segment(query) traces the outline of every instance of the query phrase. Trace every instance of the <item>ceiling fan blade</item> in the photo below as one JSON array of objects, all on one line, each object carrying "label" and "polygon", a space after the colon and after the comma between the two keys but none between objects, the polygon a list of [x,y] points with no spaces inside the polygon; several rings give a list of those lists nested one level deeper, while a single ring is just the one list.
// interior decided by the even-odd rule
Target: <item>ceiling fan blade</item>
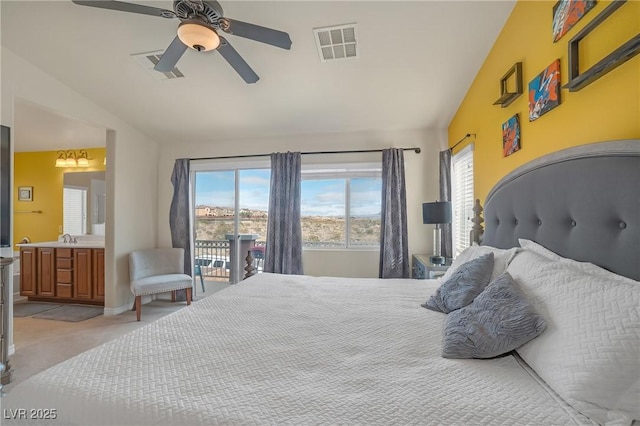
[{"label": "ceiling fan blade", "polygon": [[224,18],[224,25],[221,25],[221,29],[227,33],[246,38],[285,49],[288,50],[291,48],[292,42],[288,33],[240,21]]},{"label": "ceiling fan blade", "polygon": [[108,0],[90,0],[84,1],[76,0],[72,0],[72,2],[79,5],[114,10],[148,15],[169,18],[175,17],[175,13],[169,10],[147,6],[124,2]]},{"label": "ceiling fan blade", "polygon": [[234,48],[230,45],[226,39],[220,37],[221,43],[217,50],[223,57],[243,79],[245,82],[250,84],[258,81],[259,77],[253,70],[244,60]]},{"label": "ceiling fan blade", "polygon": [[154,70],[161,72],[171,72],[175,67],[177,63],[188,47],[180,41],[179,37],[177,35],[162,55],[158,63],[154,66]]}]

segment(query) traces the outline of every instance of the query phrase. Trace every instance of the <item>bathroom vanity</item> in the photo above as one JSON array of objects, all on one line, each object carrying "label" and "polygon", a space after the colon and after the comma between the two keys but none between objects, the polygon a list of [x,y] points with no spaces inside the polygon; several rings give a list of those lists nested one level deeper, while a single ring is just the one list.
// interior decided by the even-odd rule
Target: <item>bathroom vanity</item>
[{"label": "bathroom vanity", "polygon": [[104,269],[104,241],[84,241],[74,243],[50,242],[19,244],[20,250],[20,294],[33,301],[53,301],[59,303],[80,303],[98,305],[104,305],[105,274]]}]

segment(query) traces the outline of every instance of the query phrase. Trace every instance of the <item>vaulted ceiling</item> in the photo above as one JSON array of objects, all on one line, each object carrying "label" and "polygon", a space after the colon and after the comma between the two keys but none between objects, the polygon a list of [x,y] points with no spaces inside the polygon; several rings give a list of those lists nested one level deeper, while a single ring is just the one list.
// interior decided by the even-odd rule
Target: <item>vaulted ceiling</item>
[{"label": "vaulted ceiling", "polygon": [[[513,7],[512,1],[280,1],[220,1],[227,17],[289,32],[293,43],[290,51],[231,35],[225,36],[261,78],[256,84],[246,84],[223,59],[218,52],[187,51],[177,65],[186,78],[159,81],[133,59],[132,54],[165,49],[175,36],[178,20],[80,6],[68,1],[4,1],[0,1],[2,45],[73,89],[121,118],[160,143],[182,141],[215,141],[313,133],[413,129],[446,129]],[[358,58],[321,62],[314,39],[314,28],[357,22]],[[148,1],[135,3],[173,9],[170,1]],[[38,144],[36,134],[22,142]],[[38,107],[24,102],[20,108]]]}]

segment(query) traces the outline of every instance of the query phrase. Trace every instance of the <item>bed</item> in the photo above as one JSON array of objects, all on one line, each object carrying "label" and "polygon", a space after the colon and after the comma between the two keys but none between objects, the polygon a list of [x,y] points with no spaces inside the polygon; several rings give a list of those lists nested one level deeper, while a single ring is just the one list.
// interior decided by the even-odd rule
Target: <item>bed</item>
[{"label": "bed", "polygon": [[[639,280],[640,203],[636,186],[640,179],[639,140],[600,143],[572,149],[537,160],[503,179],[486,200],[483,245],[468,250],[451,267],[452,275],[476,254],[491,251],[496,268],[510,271],[535,309],[546,318],[546,331],[515,350],[489,359],[451,359],[442,357],[443,332],[450,314],[425,309],[420,306],[443,285],[442,280],[380,280],[259,274],[137,330],[63,362],[17,385],[3,400],[3,424],[127,425],[300,424],[520,424],[543,425],[588,424],[630,424],[637,415],[633,405],[640,397],[640,357]],[[569,270],[571,274],[560,282],[549,278]],[[583,178],[589,180],[589,191],[582,191]],[[605,350],[604,360],[594,348]],[[584,213],[583,202],[593,211]]]}]

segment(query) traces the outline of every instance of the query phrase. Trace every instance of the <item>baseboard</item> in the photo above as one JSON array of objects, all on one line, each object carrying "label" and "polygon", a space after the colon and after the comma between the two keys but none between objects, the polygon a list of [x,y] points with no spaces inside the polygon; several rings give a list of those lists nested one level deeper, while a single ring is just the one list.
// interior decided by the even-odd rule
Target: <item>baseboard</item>
[{"label": "baseboard", "polygon": [[114,308],[104,308],[104,315],[107,316],[114,316],[119,314],[130,310],[132,305],[121,305],[121,306]]},{"label": "baseboard", "polygon": [[[128,304],[124,305],[114,308],[104,308],[104,316],[114,316],[127,311],[131,310],[133,306],[134,300],[130,300]],[[142,304],[150,303],[153,299],[153,295],[143,295],[142,298]]]},{"label": "baseboard", "polygon": [[13,303],[27,301],[28,298],[25,296],[21,296],[19,292],[17,293],[13,293]]}]

